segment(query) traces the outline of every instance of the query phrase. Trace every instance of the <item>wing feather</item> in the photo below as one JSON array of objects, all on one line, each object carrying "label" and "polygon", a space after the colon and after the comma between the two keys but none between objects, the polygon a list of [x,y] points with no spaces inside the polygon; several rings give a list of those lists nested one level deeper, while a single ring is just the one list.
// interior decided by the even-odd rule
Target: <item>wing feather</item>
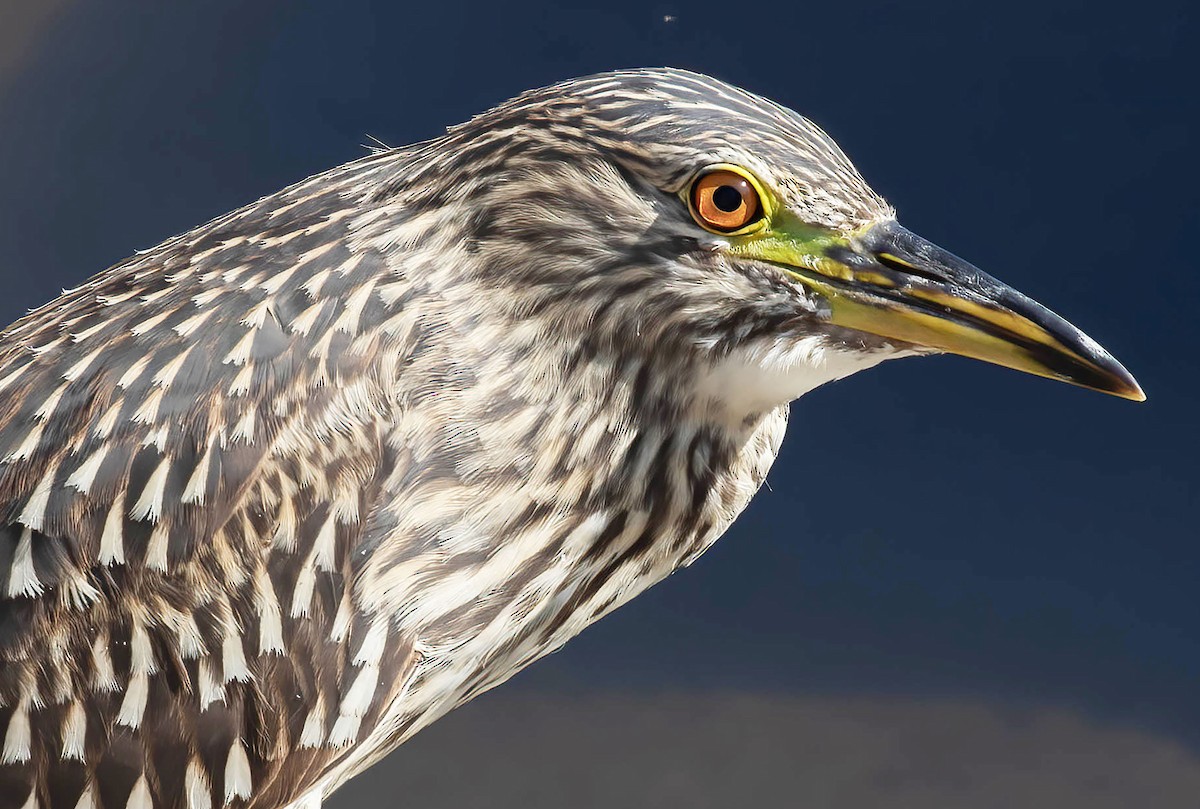
[{"label": "wing feather", "polygon": [[[350,665],[346,636],[363,629],[346,612],[351,553],[387,462],[383,436],[398,385],[394,370],[401,350],[380,326],[400,311],[400,294],[384,300],[377,285],[398,283],[386,261],[355,229],[353,213],[385,160],[370,157],[287,189],[116,266],[16,322],[0,336],[0,774],[0,809],[22,806],[36,784],[42,806],[73,806],[90,787],[95,805],[118,806],[149,796],[155,807],[187,806],[187,794],[207,793],[211,804],[285,797],[308,784],[341,749],[328,741],[339,715],[324,695],[337,694]],[[284,759],[298,772],[307,778],[280,778]]]}]

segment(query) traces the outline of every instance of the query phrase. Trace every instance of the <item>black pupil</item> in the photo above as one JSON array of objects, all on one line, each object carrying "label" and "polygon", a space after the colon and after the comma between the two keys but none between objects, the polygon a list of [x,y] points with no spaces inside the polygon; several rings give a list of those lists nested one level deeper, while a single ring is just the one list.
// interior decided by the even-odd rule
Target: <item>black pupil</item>
[{"label": "black pupil", "polygon": [[742,206],[743,202],[741,193],[734,187],[729,185],[722,185],[713,192],[712,200],[715,206],[722,211],[727,213],[731,213],[737,210]]}]

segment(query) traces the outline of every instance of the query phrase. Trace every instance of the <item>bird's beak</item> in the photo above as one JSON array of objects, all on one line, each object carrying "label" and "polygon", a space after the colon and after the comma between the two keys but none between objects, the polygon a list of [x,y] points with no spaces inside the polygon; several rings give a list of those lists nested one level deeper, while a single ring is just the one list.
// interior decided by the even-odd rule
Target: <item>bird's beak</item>
[{"label": "bird's beak", "polygon": [[966,356],[1141,402],[1146,397],[1130,373],[1113,357],[1076,327],[1023,294],[987,275],[974,266],[901,227],[894,219],[874,224],[849,239],[826,241],[817,252],[809,240],[804,262],[787,262],[794,277],[829,301],[831,323],[924,348]]}]

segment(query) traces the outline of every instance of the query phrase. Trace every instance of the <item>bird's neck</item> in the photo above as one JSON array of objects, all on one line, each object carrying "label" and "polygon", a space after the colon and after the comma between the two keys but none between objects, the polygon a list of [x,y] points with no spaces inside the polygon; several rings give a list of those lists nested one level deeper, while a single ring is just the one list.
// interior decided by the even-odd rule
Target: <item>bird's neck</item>
[{"label": "bird's neck", "polygon": [[[355,598],[365,613],[386,615],[419,653],[419,664],[391,689],[407,696],[391,700],[380,721],[381,735],[364,748],[381,754],[454,706],[499,683],[699,555],[721,535],[762,484],[781,444],[787,417],[787,406],[772,408],[734,424],[688,405],[695,376],[653,355],[580,354],[566,341],[526,340],[521,323],[500,328],[478,319],[448,351],[429,343],[404,366],[440,383],[410,394],[387,439],[393,468],[383,490],[398,493],[384,506],[379,522],[390,527],[371,538],[373,552],[358,555]],[[477,662],[479,668],[442,666],[449,654]],[[532,347],[523,354],[511,345]]]}]

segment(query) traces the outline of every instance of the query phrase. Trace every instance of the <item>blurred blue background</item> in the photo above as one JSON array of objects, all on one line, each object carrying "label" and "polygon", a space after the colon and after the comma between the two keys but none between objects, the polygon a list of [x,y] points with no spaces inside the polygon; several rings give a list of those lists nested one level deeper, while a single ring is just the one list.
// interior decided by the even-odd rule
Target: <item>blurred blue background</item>
[{"label": "blurred blue background", "polygon": [[[1078,734],[1038,744],[1089,746],[1088,734],[1132,733],[1195,776],[1200,745],[1200,537],[1195,516],[1200,495],[1197,350],[1200,273],[1197,266],[1198,12],[1187,2],[889,2],[760,4],[619,2],[551,8],[526,3],[250,2],[217,1],[153,4],[131,0],[27,0],[0,8],[0,310],[4,323],[131,253],[310,174],[361,155],[370,135],[393,146],[428,137],[526,88],[616,67],[671,65],[706,72],[777,100],[817,121],[834,136],[907,225],[1060,312],[1104,344],[1138,377],[1150,399],[1140,406],[963,360],[942,358],[896,362],[813,393],[793,407],[792,434],[764,490],[725,538],[694,566],[644,595],[514,681],[421,738],[339,796],[341,807],[414,783],[429,767],[460,766],[504,716],[551,703],[539,756],[567,755],[582,726],[575,707],[618,728],[665,698],[676,710],[650,735],[660,750],[730,738],[729,726],[770,728],[778,745],[798,746],[844,700],[868,700],[864,737],[918,727],[950,706],[970,705],[1011,731],[1007,710],[1073,717]],[[506,793],[500,782],[522,768],[513,760],[477,804],[450,797],[449,779],[425,785],[424,805],[534,806],[548,793]],[[794,724],[768,722],[780,711],[730,708],[728,722],[696,725],[695,717],[740,699],[807,708]],[[836,790],[809,794],[810,805],[860,805]],[[624,805],[658,805],[649,798],[652,766]],[[1072,790],[1093,777],[1044,765]],[[504,760],[506,738],[496,730],[497,749],[478,749],[479,760]],[[921,765],[934,781],[947,761],[943,750]],[[576,806],[603,790],[566,784]]]}]

